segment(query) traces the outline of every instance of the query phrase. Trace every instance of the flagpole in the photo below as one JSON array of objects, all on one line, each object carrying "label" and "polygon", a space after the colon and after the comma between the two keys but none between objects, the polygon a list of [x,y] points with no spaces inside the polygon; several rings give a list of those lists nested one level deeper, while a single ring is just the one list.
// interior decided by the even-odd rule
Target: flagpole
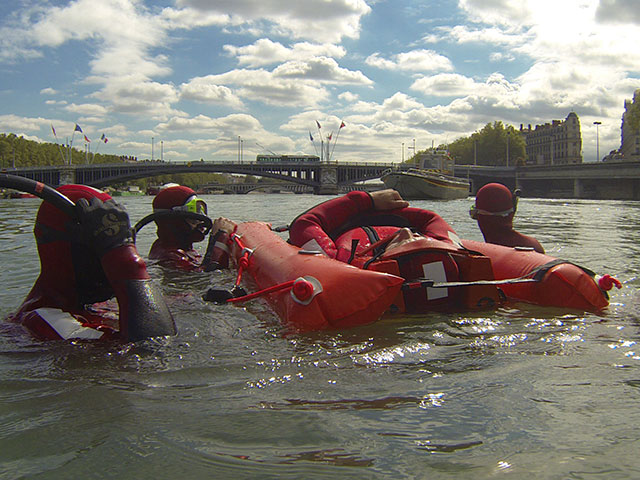
[{"label": "flagpole", "polygon": [[63,166],[65,162],[64,155],[62,151],[62,149],[58,142],[57,135],[53,126],[54,125],[51,125],[52,131],[54,135],[55,140],[60,152],[62,161],[63,161]]},{"label": "flagpole", "polygon": [[343,121],[342,120],[336,136],[334,143],[333,148],[331,152],[331,155],[332,157],[335,150],[335,147],[341,130],[345,125]]},{"label": "flagpole", "polygon": [[326,152],[327,159],[327,163],[329,163],[331,159],[330,156],[329,152],[330,150],[330,140],[332,135],[331,133],[327,139]]},{"label": "flagpole", "polygon": [[322,136],[320,123],[316,120],[316,126],[317,124],[319,138],[321,139],[321,156],[320,161],[322,162],[324,159],[324,140]]},{"label": "flagpole", "polygon": [[75,129],[73,133],[72,132],[72,137],[71,141],[69,145],[68,158],[68,164],[71,165],[72,163],[72,147],[75,134]]},{"label": "flagpole", "polygon": [[310,130],[309,132],[309,136],[312,143],[314,147],[314,152],[315,150],[316,155],[318,155],[318,150],[312,135],[311,134]]}]

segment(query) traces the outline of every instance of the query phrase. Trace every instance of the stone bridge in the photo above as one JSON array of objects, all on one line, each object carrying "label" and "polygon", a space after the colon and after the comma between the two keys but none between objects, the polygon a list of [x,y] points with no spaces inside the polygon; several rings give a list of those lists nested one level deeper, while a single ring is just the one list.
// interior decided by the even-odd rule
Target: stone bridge
[{"label": "stone bridge", "polygon": [[101,188],[137,179],[177,173],[224,173],[257,176],[280,180],[310,188],[317,194],[336,194],[344,187],[368,180],[379,178],[384,171],[399,164],[384,163],[290,162],[267,163],[259,162],[177,162],[143,161],[130,163],[39,167],[26,167],[5,172],[34,179],[55,187],[62,184],[77,183]]},{"label": "stone bridge", "polygon": [[[195,173],[204,172],[249,175],[271,178],[310,188],[317,194],[335,194],[355,188],[369,188],[358,183],[379,178],[385,170],[392,167],[404,169],[410,166],[388,163],[311,162],[305,163],[284,162],[274,163],[248,162],[170,162],[153,161],[134,163],[40,167],[27,167],[16,169],[6,169],[5,173],[9,173],[34,179],[55,187],[67,183],[80,183],[100,188],[136,179],[176,173]],[[621,161],[617,162],[593,162],[571,165],[560,165],[497,167],[456,165],[455,175],[471,182],[473,195],[483,184],[499,181],[512,188],[521,188],[524,196],[558,198],[623,199],[640,200],[640,161]]]}]

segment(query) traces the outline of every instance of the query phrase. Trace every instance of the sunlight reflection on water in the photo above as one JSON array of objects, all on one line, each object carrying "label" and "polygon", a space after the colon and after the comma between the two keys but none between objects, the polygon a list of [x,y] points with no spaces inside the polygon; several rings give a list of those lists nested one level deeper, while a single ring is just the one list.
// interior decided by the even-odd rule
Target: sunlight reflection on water
[{"label": "sunlight reflection on water", "polygon": [[[635,450],[640,375],[639,340],[640,203],[602,201],[521,199],[515,224],[525,233],[537,236],[549,253],[618,277],[625,288],[613,292],[609,311],[599,316],[516,304],[489,313],[386,317],[373,325],[342,331],[289,336],[263,300],[242,306],[217,306],[203,302],[199,295],[210,285],[229,286],[236,279],[232,271],[190,275],[167,271],[150,263],[150,272],[164,290],[181,332],[175,338],[151,340],[138,345],[99,345],[84,342],[41,344],[17,334],[15,326],[3,324],[0,336],[0,472],[8,478],[42,475],[51,478],[80,478],[102,470],[123,478],[228,477],[249,478],[416,478],[492,478],[503,472],[538,478],[571,478],[578,471],[591,478],[634,478],[640,471]],[[39,202],[0,200],[1,307],[3,316],[17,308],[37,276],[39,266],[31,228]],[[242,220],[260,219],[284,225],[297,213],[327,198],[284,195],[205,196],[211,214]],[[415,203],[440,212],[464,238],[482,240],[476,226],[468,217],[469,200]],[[122,197],[134,221],[149,213],[151,198]],[[156,234],[150,225],[138,236],[139,251],[145,256]]]}]

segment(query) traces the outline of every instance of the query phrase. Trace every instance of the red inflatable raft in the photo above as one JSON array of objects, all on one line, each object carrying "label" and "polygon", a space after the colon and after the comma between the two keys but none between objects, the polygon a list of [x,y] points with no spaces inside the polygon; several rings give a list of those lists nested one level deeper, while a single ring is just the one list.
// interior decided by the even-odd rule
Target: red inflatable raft
[{"label": "red inflatable raft", "polygon": [[491,259],[494,278],[498,280],[524,278],[534,279],[534,282],[514,282],[501,284],[500,288],[508,298],[529,303],[545,306],[560,307],[596,312],[608,306],[608,295],[601,285],[608,290],[612,286],[609,282],[619,285],[617,281],[608,276],[599,282],[600,278],[591,272],[577,265],[528,249],[514,248],[463,239],[462,244],[467,248],[483,254]]},{"label": "red inflatable raft", "polygon": [[232,255],[239,270],[239,278],[252,278],[254,290],[262,293],[272,308],[284,322],[298,331],[345,328],[374,322],[386,312],[426,313],[432,311],[482,309],[492,308],[507,299],[541,305],[598,312],[608,305],[608,297],[603,288],[610,289],[615,280],[606,276],[605,288],[592,273],[573,264],[531,251],[466,240],[459,247],[429,238],[423,238],[393,251],[393,255],[377,258],[356,256],[351,265],[327,257],[317,252],[308,252],[287,243],[265,223],[249,222],[238,225],[232,248]]},{"label": "red inflatable raft", "polygon": [[289,244],[270,229],[269,225],[257,221],[239,224],[236,234],[239,238],[234,242],[232,253],[237,265],[243,265],[243,278],[249,275],[258,290],[286,286],[264,296],[281,319],[298,331],[306,331],[326,329],[341,329],[376,321],[389,307],[401,288],[404,279],[384,273],[363,270],[316,253],[306,252]]}]

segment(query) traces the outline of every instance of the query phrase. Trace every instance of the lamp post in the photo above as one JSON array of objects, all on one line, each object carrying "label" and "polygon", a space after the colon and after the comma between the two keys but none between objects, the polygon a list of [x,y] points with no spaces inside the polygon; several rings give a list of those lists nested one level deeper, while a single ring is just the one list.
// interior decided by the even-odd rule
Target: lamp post
[{"label": "lamp post", "polygon": [[592,123],[596,126],[596,142],[597,156],[596,160],[597,162],[600,161],[599,148],[599,127],[602,123],[600,121],[596,121]]},{"label": "lamp post", "polygon": [[508,132],[507,133],[507,139],[506,158],[506,166],[509,167],[509,157],[510,153],[509,151],[510,143],[510,136]]},{"label": "lamp post", "polygon": [[[415,158],[416,150],[415,139],[413,139],[413,146],[409,146],[408,145],[407,150],[413,150],[413,154]],[[415,163],[415,159],[414,157],[414,161]]]}]

